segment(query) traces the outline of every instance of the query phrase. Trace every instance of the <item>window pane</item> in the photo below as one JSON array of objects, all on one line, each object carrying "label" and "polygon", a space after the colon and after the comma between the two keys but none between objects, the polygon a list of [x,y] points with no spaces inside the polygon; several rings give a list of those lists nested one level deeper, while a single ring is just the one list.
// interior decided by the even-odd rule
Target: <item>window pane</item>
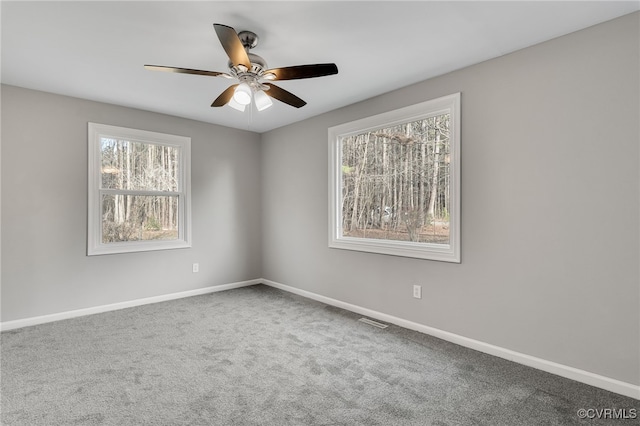
[{"label": "window pane", "polygon": [[179,147],[137,142],[101,137],[100,141],[101,171],[101,188],[108,189],[169,191],[178,191],[179,161],[180,151]]},{"label": "window pane", "polygon": [[446,113],[412,122],[379,129],[341,138],[342,236],[347,237],[418,242],[424,243],[449,244],[449,207],[450,203],[449,170],[450,149],[449,140],[450,114]]},{"label": "window pane", "polygon": [[161,240],[178,240],[178,196],[150,196],[110,194],[102,196],[102,243],[130,241]]}]

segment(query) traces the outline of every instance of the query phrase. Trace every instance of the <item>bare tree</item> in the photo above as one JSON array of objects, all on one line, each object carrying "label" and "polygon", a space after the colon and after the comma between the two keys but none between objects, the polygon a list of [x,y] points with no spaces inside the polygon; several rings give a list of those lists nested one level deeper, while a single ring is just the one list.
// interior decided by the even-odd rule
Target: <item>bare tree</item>
[{"label": "bare tree", "polygon": [[448,169],[449,135],[448,130],[449,114],[445,114],[413,122],[400,124],[344,138],[342,142],[343,222],[343,232],[351,236],[419,241],[434,238],[426,235],[425,226],[434,226],[433,219],[437,218],[440,224],[448,219]]}]

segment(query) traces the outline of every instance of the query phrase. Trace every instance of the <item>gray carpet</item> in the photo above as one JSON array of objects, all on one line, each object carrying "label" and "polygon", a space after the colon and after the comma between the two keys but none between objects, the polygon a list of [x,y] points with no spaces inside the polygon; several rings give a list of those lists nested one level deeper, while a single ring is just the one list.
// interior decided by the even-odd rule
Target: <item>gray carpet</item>
[{"label": "gray carpet", "polygon": [[[260,285],[18,329],[1,333],[1,420],[3,425],[447,425],[532,425],[611,424],[612,420],[580,420],[576,414],[579,408],[640,408],[638,401],[584,385],[394,326],[383,330],[357,321],[361,316],[265,286]],[[614,424],[638,424],[636,420],[618,420]]]}]

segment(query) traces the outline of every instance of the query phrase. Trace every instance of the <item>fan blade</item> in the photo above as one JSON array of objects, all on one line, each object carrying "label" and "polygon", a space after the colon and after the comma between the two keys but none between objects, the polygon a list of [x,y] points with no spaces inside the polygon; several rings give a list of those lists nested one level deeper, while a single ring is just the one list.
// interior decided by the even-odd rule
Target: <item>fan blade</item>
[{"label": "fan blade", "polygon": [[245,50],[243,45],[236,32],[232,27],[220,24],[213,24],[218,37],[224,49],[234,66],[243,65],[248,69],[251,69],[251,63]]},{"label": "fan blade", "polygon": [[265,83],[265,85],[269,87],[269,90],[264,91],[267,95],[297,108],[299,108],[307,104],[306,102],[293,94],[273,84]]},{"label": "fan blade", "polygon": [[220,107],[225,105],[230,101],[234,94],[235,89],[238,85],[239,84],[234,84],[229,87],[218,96],[211,105],[211,107]]},{"label": "fan blade", "polygon": [[169,72],[191,74],[209,76],[220,76],[228,78],[233,78],[229,74],[221,72],[201,70],[182,68],[164,66],[152,65],[144,65],[145,69],[157,71],[165,71]]},{"label": "fan blade", "polygon": [[271,69],[264,71],[263,75],[268,74],[274,74],[275,76],[274,80],[287,80],[311,78],[337,74],[338,70],[337,66],[333,63],[327,63],[325,64],[303,65]]}]

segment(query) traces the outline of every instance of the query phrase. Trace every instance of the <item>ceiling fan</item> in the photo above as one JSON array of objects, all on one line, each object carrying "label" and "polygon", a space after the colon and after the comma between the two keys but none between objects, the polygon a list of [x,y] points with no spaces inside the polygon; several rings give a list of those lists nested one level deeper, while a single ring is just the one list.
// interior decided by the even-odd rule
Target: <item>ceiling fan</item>
[{"label": "ceiling fan", "polygon": [[246,105],[250,104],[253,98],[257,109],[261,111],[272,105],[271,97],[297,108],[307,105],[304,100],[272,83],[272,81],[302,79],[332,75],[338,73],[337,66],[333,63],[294,66],[268,69],[266,61],[261,57],[248,51],[257,46],[258,36],[250,31],[242,31],[237,34],[234,28],[221,24],[213,24],[217,35],[223,47],[229,58],[229,73],[222,72],[154,65],[144,65],[146,69],[153,70],[237,79],[238,83],[230,86],[213,101],[211,107],[220,107],[227,104],[237,110],[244,111]]}]

